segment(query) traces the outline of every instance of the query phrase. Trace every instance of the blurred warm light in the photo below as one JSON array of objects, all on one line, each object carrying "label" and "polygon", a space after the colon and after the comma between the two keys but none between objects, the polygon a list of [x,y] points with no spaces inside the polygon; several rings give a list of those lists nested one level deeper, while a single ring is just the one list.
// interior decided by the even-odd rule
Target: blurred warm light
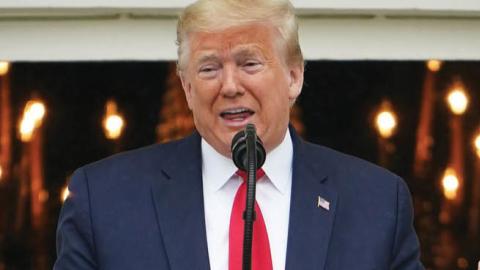
[{"label": "blurred warm light", "polygon": [[41,121],[41,120],[45,114],[45,107],[43,103],[37,101],[33,101],[29,104],[27,104],[27,106],[30,105],[30,106],[27,113],[36,121]]},{"label": "blurred warm light", "polygon": [[24,117],[21,121],[20,126],[20,135],[21,141],[26,142],[32,141],[31,140],[33,136],[33,132],[35,128],[35,123],[31,119],[27,118]]},{"label": "blurred warm light", "polygon": [[10,65],[10,63],[5,61],[0,61],[0,76],[2,76],[8,73]]},{"label": "blurred warm light", "polygon": [[469,101],[467,96],[463,87],[456,87],[450,91],[447,97],[447,100],[450,108],[452,112],[456,115],[460,115],[464,114],[468,106]]},{"label": "blurred warm light", "polygon": [[111,100],[109,100],[106,105],[106,115],[104,120],[104,124],[105,136],[109,139],[113,139],[111,140],[117,139],[120,137],[123,130],[124,125],[124,121],[122,117],[117,113],[117,107],[115,102]]},{"label": "blurred warm light", "polygon": [[123,126],[123,119],[118,115],[112,115],[108,116],[105,123],[105,127],[107,132],[107,138],[112,139],[117,139],[121,134]]},{"label": "blurred warm light", "polygon": [[61,201],[64,202],[65,202],[65,200],[69,197],[70,193],[69,188],[68,190],[68,186],[67,186],[63,188],[61,195]]},{"label": "blurred warm light", "polygon": [[431,60],[427,61],[427,66],[430,71],[435,72],[439,71],[441,67],[442,63],[441,61],[437,60]]},{"label": "blurred warm light", "polygon": [[476,149],[477,155],[480,159],[480,134],[478,134],[475,139],[474,142],[475,147]]},{"label": "blurred warm light", "polygon": [[465,258],[461,257],[457,259],[457,266],[461,269],[467,269],[469,266],[468,260]]},{"label": "blurred warm light", "polygon": [[444,195],[447,199],[451,200],[455,199],[457,195],[457,191],[459,187],[459,180],[455,172],[452,168],[447,168],[444,174],[442,181],[443,191]]},{"label": "blurred warm light", "polygon": [[49,192],[45,190],[41,190],[38,195],[38,198],[40,202],[46,202],[49,198]]},{"label": "blurred warm light", "polygon": [[44,116],[46,111],[45,106],[42,102],[33,100],[31,100],[26,104],[21,122],[19,127],[20,133],[20,139],[24,142],[28,142],[32,139],[35,129],[41,126],[42,122]]},{"label": "blurred warm light", "polygon": [[376,119],[376,126],[379,133],[382,138],[389,138],[393,135],[396,128],[397,124],[396,116],[394,112],[388,109],[383,109],[377,114]]},{"label": "blurred warm light", "polygon": [[3,172],[2,167],[0,164],[0,183],[2,180]]}]

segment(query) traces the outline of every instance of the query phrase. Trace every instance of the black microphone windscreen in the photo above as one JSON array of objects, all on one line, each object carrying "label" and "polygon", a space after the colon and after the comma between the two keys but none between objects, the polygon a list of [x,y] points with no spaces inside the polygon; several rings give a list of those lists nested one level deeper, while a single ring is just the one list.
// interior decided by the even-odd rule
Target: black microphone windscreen
[{"label": "black microphone windscreen", "polygon": [[[232,158],[236,166],[241,170],[246,171],[247,169],[247,129],[240,131],[233,137],[231,147],[232,154]],[[256,148],[257,156],[256,169],[258,169],[264,164],[266,157],[266,153],[265,149],[261,140],[258,136],[254,136],[256,137]],[[256,132],[253,124],[248,124],[247,127],[250,128],[249,132]]]}]

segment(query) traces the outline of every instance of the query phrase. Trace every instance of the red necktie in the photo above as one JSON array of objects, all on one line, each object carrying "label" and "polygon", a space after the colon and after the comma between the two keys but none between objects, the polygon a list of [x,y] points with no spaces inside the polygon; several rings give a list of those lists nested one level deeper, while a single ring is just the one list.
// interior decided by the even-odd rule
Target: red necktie
[{"label": "red necktie", "polygon": [[[245,209],[246,199],[246,184],[247,174],[242,171],[237,171],[237,175],[241,176],[244,180],[237,192],[234,201],[230,220],[229,241],[229,270],[242,270],[243,248],[243,240],[244,226],[243,213]],[[253,225],[252,256],[252,270],[273,270],[271,256],[268,236],[264,220],[260,209],[256,201],[255,204],[256,219]],[[257,180],[264,176],[265,172],[260,168],[257,172]]]}]

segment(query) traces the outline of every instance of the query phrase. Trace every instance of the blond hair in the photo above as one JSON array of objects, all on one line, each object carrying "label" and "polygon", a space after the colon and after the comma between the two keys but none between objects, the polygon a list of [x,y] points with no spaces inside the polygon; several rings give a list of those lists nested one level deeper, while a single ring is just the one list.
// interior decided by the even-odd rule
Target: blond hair
[{"label": "blond hair", "polygon": [[182,70],[185,68],[188,51],[188,37],[189,33],[200,32],[211,32],[220,31],[229,27],[238,26],[261,22],[269,22],[278,30],[287,48],[287,64],[299,64],[303,65],[304,60],[300,47],[298,37],[298,26],[292,4],[287,0],[199,0],[184,9],[178,20],[177,29],[178,60],[177,69]]}]

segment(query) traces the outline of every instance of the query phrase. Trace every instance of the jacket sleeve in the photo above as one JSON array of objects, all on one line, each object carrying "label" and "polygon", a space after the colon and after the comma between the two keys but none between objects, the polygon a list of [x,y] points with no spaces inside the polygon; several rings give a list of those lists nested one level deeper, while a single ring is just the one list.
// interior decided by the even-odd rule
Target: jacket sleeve
[{"label": "jacket sleeve", "polygon": [[68,270],[79,269],[86,270],[97,269],[97,264],[95,256],[95,248],[93,236],[90,209],[88,182],[84,169],[80,168],[74,173],[69,184],[70,195],[66,200],[61,211],[58,223],[56,236],[57,254],[57,259],[53,268],[55,270]]},{"label": "jacket sleeve", "polygon": [[424,269],[424,268],[420,261],[420,252],[418,239],[413,224],[413,208],[410,193],[405,183],[402,179],[398,179],[397,184],[397,208],[395,237],[392,252],[392,258],[391,269],[396,270],[411,270]]}]

